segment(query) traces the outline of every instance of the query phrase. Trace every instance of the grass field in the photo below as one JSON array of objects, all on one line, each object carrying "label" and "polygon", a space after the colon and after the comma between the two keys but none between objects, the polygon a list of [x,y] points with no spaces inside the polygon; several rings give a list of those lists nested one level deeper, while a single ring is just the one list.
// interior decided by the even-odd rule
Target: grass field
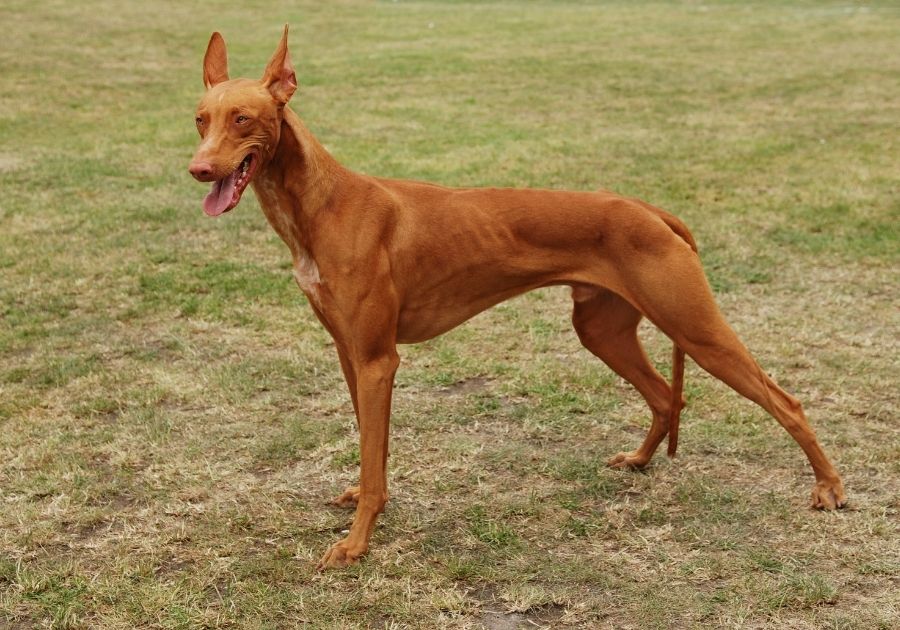
[{"label": "grass field", "polygon": [[[900,148],[900,6],[886,2],[495,2],[271,3],[81,2],[4,0],[0,11],[0,628],[489,628],[900,628],[900,428],[898,424]],[[826,450],[843,475],[851,504],[836,514],[807,509],[812,473],[800,449],[771,418],[689,363],[679,458],[658,457],[644,473],[609,470],[605,458],[638,445],[651,419],[639,395],[580,347],[570,327],[568,290],[545,290],[503,304],[437,340],[404,348],[395,394],[390,480],[392,497],[363,563],[343,572],[314,573],[316,559],[348,526],[351,513],[324,504],[358,475],[356,431],[333,347],[291,279],[289,255],[250,196],[230,215],[211,221],[199,209],[206,189],[185,171],[194,147],[193,108],[201,92],[201,58],[211,30],[225,33],[233,76],[259,76],[286,22],[292,23],[291,49],[301,85],[292,105],[340,161],[361,172],[458,184],[610,189],[646,199],[679,215],[692,227],[723,311],[768,371],[803,402]],[[669,342],[647,326],[643,336],[662,370],[668,369]]]}]

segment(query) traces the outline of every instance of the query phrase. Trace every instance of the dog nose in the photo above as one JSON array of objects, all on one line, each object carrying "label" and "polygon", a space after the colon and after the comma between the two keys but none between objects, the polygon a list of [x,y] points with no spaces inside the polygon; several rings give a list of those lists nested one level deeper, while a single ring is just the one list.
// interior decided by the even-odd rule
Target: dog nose
[{"label": "dog nose", "polygon": [[211,181],[213,178],[213,170],[211,165],[206,162],[191,162],[188,170],[193,177],[199,181]]}]

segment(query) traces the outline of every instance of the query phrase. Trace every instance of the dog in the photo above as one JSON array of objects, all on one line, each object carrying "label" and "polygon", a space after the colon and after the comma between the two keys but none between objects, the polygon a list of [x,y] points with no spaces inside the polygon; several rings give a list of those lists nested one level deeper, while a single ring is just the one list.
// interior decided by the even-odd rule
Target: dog
[{"label": "dog", "polygon": [[[201,141],[188,169],[193,178],[213,185],[202,206],[207,215],[218,216],[236,207],[249,184],[253,189],[268,221],[292,253],[294,278],[320,321],[333,338],[360,429],[360,485],[349,488],[332,503],[357,510],[348,536],[332,545],[320,560],[317,569],[350,566],[366,552],[376,520],[388,499],[386,468],[392,387],[399,360],[396,344],[421,342],[442,334],[497,303],[536,288],[557,285],[571,286],[574,327],[582,344],[637,389],[650,407],[653,425],[637,450],[616,455],[608,462],[613,467],[643,468],[667,434],[669,455],[675,454],[685,352],[707,371],[771,414],[802,447],[817,479],[811,495],[811,507],[833,510],[846,504],[842,481],[817,441],[798,400],[779,388],[762,370],[719,311],[703,271],[694,241],[687,227],[674,216],[643,201],[611,193],[489,188],[451,188],[423,182],[381,178],[355,173],[338,163],[287,105],[298,86],[284,33],[260,80],[229,79],[225,42],[218,32],[211,35],[203,63],[204,91],[195,118]],[[674,342],[672,385],[651,366],[635,331],[645,316]]]}]

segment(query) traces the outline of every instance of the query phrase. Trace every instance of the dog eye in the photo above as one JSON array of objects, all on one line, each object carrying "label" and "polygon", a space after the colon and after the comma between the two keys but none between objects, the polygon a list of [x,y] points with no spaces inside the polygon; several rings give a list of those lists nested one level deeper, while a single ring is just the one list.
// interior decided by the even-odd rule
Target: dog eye
[{"label": "dog eye", "polygon": [[235,122],[239,124],[241,124],[247,121],[248,119],[249,118],[243,115],[240,115],[236,117]]},{"label": "dog eye", "polygon": [[200,118],[199,116],[195,118],[195,121],[197,125],[201,125],[203,124],[203,120],[201,116]]}]

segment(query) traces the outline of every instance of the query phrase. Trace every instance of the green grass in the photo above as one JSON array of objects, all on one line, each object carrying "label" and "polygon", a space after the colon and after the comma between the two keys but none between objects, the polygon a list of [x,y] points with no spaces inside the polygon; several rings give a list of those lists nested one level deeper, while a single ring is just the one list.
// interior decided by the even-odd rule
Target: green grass
[{"label": "green grass", "polygon": [[[898,518],[900,487],[897,381],[900,123],[900,9],[891,2],[637,2],[119,3],[8,1],[0,7],[0,399],[0,628],[316,628],[705,627],[888,628],[900,625]],[[359,458],[352,412],[332,345],[291,280],[289,256],[249,195],[235,212],[213,222],[199,211],[204,189],[185,173],[196,140],[191,117],[201,89],[201,59],[211,30],[225,33],[233,76],[259,76],[286,22],[291,22],[291,50],[301,85],[292,105],[339,160],[357,171],[451,184],[614,189],[670,209],[691,225],[724,313],[769,371],[804,403],[823,444],[844,475],[851,507],[834,515],[805,508],[812,475],[799,449],[772,419],[690,364],[679,459],[659,458],[642,474],[608,470],[606,457],[639,444],[650,418],[640,397],[580,347],[570,328],[567,291],[544,290],[504,304],[439,339],[403,349],[395,395],[389,501],[364,562],[343,572],[314,573],[315,561],[350,523],[351,514],[325,504],[356,479]],[[669,342],[648,327],[641,332],[657,365],[668,371]]]}]

